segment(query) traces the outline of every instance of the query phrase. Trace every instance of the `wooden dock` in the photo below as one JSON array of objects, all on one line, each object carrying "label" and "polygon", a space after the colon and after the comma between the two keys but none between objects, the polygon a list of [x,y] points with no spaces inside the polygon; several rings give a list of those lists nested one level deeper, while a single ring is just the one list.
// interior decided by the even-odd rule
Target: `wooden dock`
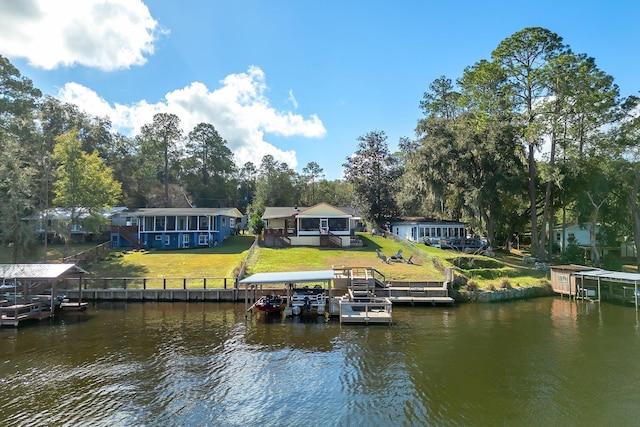
[{"label": "wooden dock", "polygon": [[361,301],[357,300],[353,300],[343,296],[339,301],[339,313],[340,323],[365,324],[392,324],[392,304],[388,298],[368,298]]},{"label": "wooden dock", "polygon": [[454,305],[455,301],[449,294],[447,282],[435,284],[413,284],[409,286],[393,286],[387,289],[389,293],[388,298],[392,303],[403,304],[426,304],[437,305],[441,304],[450,305]]},{"label": "wooden dock", "polygon": [[79,311],[83,311],[87,309],[89,303],[85,302],[61,302],[59,306],[61,310],[68,311],[75,310]]}]

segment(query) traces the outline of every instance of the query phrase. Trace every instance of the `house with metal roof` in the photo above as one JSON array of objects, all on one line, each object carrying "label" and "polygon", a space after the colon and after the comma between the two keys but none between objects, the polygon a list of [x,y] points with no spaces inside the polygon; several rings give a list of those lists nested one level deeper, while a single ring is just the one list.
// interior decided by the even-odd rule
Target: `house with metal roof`
[{"label": "house with metal roof", "polygon": [[266,207],[261,219],[266,223],[262,238],[266,247],[304,246],[338,247],[348,247],[352,245],[352,240],[355,221],[359,219],[351,208],[341,208],[322,202],[310,207]]},{"label": "house with metal roof", "polygon": [[220,244],[231,235],[237,234],[243,214],[236,208],[143,208],[129,211],[123,211],[113,216],[111,227],[111,248],[179,249],[211,247]]},{"label": "house with metal roof", "polygon": [[23,221],[28,222],[33,230],[44,240],[45,235],[51,241],[58,240],[62,234],[69,232],[72,241],[104,241],[108,238],[109,232],[109,225],[112,217],[118,213],[126,210],[126,207],[121,207],[105,208],[93,211],[81,207],[73,210],[73,219],[72,217],[72,209],[57,207],[43,210],[22,218]]},{"label": "house with metal roof", "polygon": [[419,243],[432,242],[438,242],[444,239],[459,238],[463,238],[467,236],[466,224],[462,222],[443,220],[439,220],[421,217],[408,217],[391,222],[391,230],[392,234],[399,238]]}]

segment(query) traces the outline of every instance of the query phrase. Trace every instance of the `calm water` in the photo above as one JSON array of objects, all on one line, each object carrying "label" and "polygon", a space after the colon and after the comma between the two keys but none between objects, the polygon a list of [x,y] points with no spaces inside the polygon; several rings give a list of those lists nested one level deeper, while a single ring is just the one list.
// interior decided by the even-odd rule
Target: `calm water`
[{"label": "calm water", "polygon": [[243,426],[253,424],[268,426],[399,426],[488,425],[531,426],[638,425],[640,415],[640,328],[634,308],[603,303],[602,307],[555,298],[540,299],[500,304],[468,304],[455,307],[395,307],[393,326],[340,326],[338,322],[266,320],[258,315],[245,320],[242,304],[190,303],[103,304],[91,307],[85,314],[68,314],[58,320],[0,330],[0,425],[185,426]]}]

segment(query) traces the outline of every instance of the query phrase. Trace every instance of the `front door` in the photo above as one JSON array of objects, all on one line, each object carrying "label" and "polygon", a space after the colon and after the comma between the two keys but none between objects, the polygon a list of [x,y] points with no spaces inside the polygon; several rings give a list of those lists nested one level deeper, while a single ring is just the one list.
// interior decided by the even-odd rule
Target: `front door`
[{"label": "front door", "polygon": [[189,234],[184,234],[183,237],[183,248],[188,248],[189,246]]},{"label": "front door", "polygon": [[328,224],[328,220],[327,218],[324,218],[320,219],[320,234],[328,234],[329,228]]}]

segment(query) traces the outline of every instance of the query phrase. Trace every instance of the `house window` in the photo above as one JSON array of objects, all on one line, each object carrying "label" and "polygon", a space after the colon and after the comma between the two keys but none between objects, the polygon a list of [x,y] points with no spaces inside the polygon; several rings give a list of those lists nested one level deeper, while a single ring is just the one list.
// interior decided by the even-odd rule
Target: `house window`
[{"label": "house window", "polygon": [[189,219],[189,230],[197,230],[198,222],[198,217],[196,216],[190,216]]},{"label": "house window", "polygon": [[348,228],[348,219],[346,218],[329,218],[328,221],[329,230],[334,231],[346,231]]},{"label": "house window", "polygon": [[230,228],[234,228],[235,226],[235,218],[229,218],[229,224]]},{"label": "house window", "polygon": [[155,217],[155,230],[158,231],[164,231],[165,229],[165,222],[166,218],[162,216],[160,217]]},{"label": "house window", "polygon": [[160,235],[156,235],[155,238],[156,241],[160,241],[162,240],[162,236]]},{"label": "house window", "polygon": [[575,234],[573,233],[568,233],[568,239],[571,240],[575,240]]},{"label": "house window", "polygon": [[198,244],[201,246],[206,246],[208,243],[208,235],[204,234],[200,234],[198,240]]},{"label": "house window", "polygon": [[154,218],[152,217],[145,217],[144,220],[144,231],[153,231],[154,229]]},{"label": "house window", "polygon": [[302,231],[316,231],[319,229],[320,225],[320,219],[318,218],[302,218],[300,221],[300,226]]},{"label": "house window", "polygon": [[171,243],[171,237],[170,235],[166,235],[165,238],[165,246],[169,246]]},{"label": "house window", "polygon": [[177,218],[178,225],[177,223],[177,230],[178,230],[182,231],[187,230],[186,224],[187,226],[187,217],[181,216]]},{"label": "house window", "polygon": [[226,217],[222,217],[221,220],[221,225],[223,228],[226,227]]},{"label": "house window", "polygon": [[209,228],[209,218],[205,216],[200,216],[199,219],[199,229],[202,230],[208,230]]},{"label": "house window", "polygon": [[169,216],[165,219],[167,219],[166,226],[166,230],[174,231],[176,228],[176,217],[174,216]]}]

